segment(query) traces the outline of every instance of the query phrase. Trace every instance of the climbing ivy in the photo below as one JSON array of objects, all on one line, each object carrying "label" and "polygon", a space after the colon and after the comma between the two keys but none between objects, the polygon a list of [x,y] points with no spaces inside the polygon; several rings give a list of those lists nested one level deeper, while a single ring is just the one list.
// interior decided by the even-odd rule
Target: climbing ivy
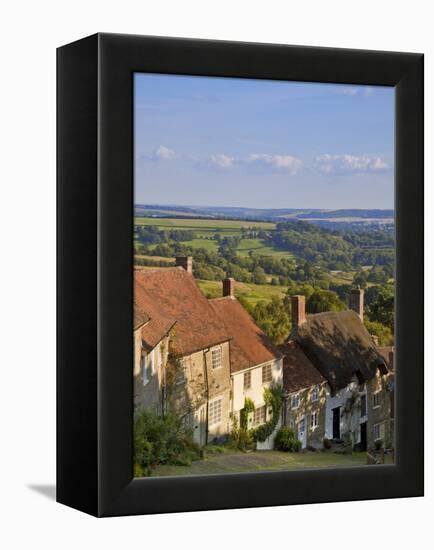
[{"label": "climbing ivy", "polygon": [[272,386],[274,387],[264,389],[264,401],[267,407],[272,407],[272,418],[264,424],[250,430],[251,435],[256,442],[264,442],[274,431],[277,425],[280,415],[282,403],[282,390],[281,386]]}]

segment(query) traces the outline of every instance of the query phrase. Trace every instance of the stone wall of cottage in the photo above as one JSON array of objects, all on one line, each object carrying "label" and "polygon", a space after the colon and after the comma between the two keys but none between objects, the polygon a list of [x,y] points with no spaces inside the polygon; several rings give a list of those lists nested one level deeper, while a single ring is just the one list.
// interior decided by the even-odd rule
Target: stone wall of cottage
[{"label": "stone wall of cottage", "polygon": [[[392,400],[394,399],[393,384],[393,374],[382,375],[378,370],[376,376],[367,383],[367,395],[368,417],[367,437],[368,449],[374,449],[376,440],[381,438],[384,448],[389,449],[394,448],[394,430],[393,407]],[[379,425],[380,438],[376,437],[374,426]],[[374,394],[378,395],[374,402]]]},{"label": "stone wall of cottage", "polygon": [[142,348],[141,331],[137,330],[134,334],[134,406],[148,409],[152,409],[161,414],[163,410],[163,400],[164,368],[167,360],[168,346],[168,339],[164,338],[154,349],[147,352]]},{"label": "stone wall of cottage", "polygon": [[[231,394],[230,389],[230,351],[229,342],[225,342],[219,345],[211,347],[203,356],[206,369],[208,385],[208,442],[224,438],[229,434],[230,430]],[[212,355],[213,350],[217,350],[220,349],[221,355],[221,366],[217,368],[213,368]],[[217,423],[211,423],[212,411],[217,405],[221,408],[221,421]]]},{"label": "stone wall of cottage", "polygon": [[[290,393],[286,405],[286,425],[295,431],[304,447],[313,447],[317,449],[322,449],[325,435],[326,413],[326,403],[328,395],[328,385],[324,383],[316,386],[318,393],[318,399],[313,400],[315,386],[303,389],[297,392]],[[312,413],[318,413],[318,426],[312,427]],[[294,406],[294,396],[298,396],[298,406]],[[301,430],[304,418],[305,426],[305,437]]]}]

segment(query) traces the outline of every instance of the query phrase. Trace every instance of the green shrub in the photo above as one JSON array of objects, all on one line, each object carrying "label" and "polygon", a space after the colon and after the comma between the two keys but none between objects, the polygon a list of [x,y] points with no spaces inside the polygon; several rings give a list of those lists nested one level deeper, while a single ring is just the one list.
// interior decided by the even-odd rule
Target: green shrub
[{"label": "green shrub", "polygon": [[299,452],[301,448],[301,443],[298,439],[295,432],[286,426],[282,426],[278,431],[275,438],[274,445],[275,449],[285,452]]},{"label": "green shrub", "polygon": [[383,441],[380,439],[381,440],[376,440],[374,443],[375,449],[376,451],[380,451],[383,445]]},{"label": "green shrub", "polygon": [[324,438],[323,443],[323,445],[324,449],[329,450],[332,448],[332,443],[329,438]]},{"label": "green shrub", "polygon": [[163,417],[159,416],[155,411],[141,409],[136,412],[134,428],[134,475],[138,477],[151,475],[152,470],[159,464],[190,465],[192,461],[200,459],[200,449],[193,440],[191,429],[185,425],[180,417],[170,412]]}]

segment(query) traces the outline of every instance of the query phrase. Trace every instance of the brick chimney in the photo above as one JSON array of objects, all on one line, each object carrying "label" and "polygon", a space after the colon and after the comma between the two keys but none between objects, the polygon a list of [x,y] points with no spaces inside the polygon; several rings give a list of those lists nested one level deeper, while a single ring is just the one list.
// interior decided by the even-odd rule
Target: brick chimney
[{"label": "brick chimney", "polygon": [[176,257],[176,265],[177,267],[181,267],[186,270],[189,274],[193,274],[193,258],[190,256],[179,256],[181,257]]},{"label": "brick chimney", "polygon": [[225,278],[222,282],[222,289],[223,297],[234,297],[234,292],[235,280],[232,278]]},{"label": "brick chimney", "polygon": [[296,295],[291,297],[291,303],[292,321],[293,327],[297,327],[306,321],[305,306],[305,295]]},{"label": "brick chimney", "polygon": [[349,299],[349,308],[357,313],[363,322],[364,308],[364,290],[360,288],[350,290]]}]

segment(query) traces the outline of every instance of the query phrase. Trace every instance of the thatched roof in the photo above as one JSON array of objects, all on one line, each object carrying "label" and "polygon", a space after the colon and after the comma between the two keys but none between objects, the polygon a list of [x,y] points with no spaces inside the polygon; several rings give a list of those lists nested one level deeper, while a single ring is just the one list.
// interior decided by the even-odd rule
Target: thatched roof
[{"label": "thatched roof", "polygon": [[327,380],[334,392],[350,384],[355,374],[361,382],[366,381],[374,377],[378,367],[384,368],[385,363],[384,358],[377,349],[370,335],[357,314],[353,311],[344,311],[340,312],[330,312],[308,315],[305,322],[296,328],[293,335],[300,344],[308,358]]},{"label": "thatched roof", "polygon": [[283,362],[283,383],[285,390],[291,393],[317,385],[324,383],[326,380],[308,358],[297,341],[292,340],[278,347],[284,355]]}]

